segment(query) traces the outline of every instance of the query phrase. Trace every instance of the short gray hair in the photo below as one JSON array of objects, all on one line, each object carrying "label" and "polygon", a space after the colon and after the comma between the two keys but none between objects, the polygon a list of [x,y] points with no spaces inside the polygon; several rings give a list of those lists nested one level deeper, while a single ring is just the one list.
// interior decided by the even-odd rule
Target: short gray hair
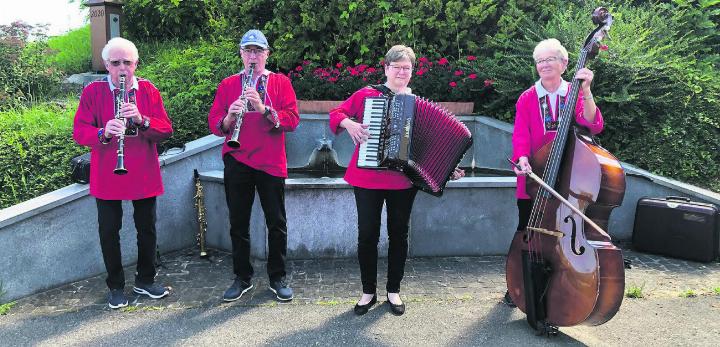
[{"label": "short gray hair", "polygon": [[539,52],[547,50],[555,51],[558,57],[563,58],[566,62],[568,59],[568,53],[566,49],[562,45],[559,40],[553,38],[549,38],[551,39],[546,39],[538,43],[534,49],[533,54],[533,59],[538,59]]},{"label": "short gray hair", "polygon": [[415,67],[416,60],[416,56],[413,50],[407,46],[401,45],[393,45],[388,51],[385,56],[385,65],[389,65],[390,63],[399,61],[405,59],[409,60]]},{"label": "short gray hair", "polygon": [[107,61],[109,58],[110,51],[116,49],[124,49],[130,51],[131,55],[131,59],[138,60],[139,56],[138,51],[134,43],[126,39],[119,37],[111,38],[104,47],[101,54],[103,60]]}]

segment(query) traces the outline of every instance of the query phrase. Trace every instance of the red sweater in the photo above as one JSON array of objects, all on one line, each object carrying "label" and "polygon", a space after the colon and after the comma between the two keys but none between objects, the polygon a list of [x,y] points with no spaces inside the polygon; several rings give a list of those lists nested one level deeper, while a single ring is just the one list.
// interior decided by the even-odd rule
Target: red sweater
[{"label": "red sweater", "polygon": [[[412,188],[412,183],[402,172],[391,170],[385,170],[363,169],[357,167],[357,162],[359,150],[359,145],[357,145],[348,165],[344,179],[352,186],[369,189],[378,189],[397,190]],[[363,117],[364,103],[365,97],[373,97],[381,95],[379,91],[370,87],[366,87],[357,91],[349,98],[336,108],[331,110],[329,124],[331,131],[335,134],[339,134],[344,128],[340,127],[341,121],[347,118],[354,117],[356,121],[362,123]]]},{"label": "red sweater", "polygon": [[104,200],[137,200],[160,195],[164,192],[160,171],[156,143],[169,138],[172,134],[172,124],[166,113],[160,93],[152,83],[143,79],[137,79],[136,101],[138,109],[142,115],[150,120],[150,127],[145,130],[138,129],[138,136],[125,136],[124,145],[124,164],[129,173],[122,175],[113,174],[117,161],[117,137],[113,137],[109,143],[101,144],[97,131],[104,128],[106,123],[114,117],[114,99],[110,83],[106,80],[93,82],[84,88],[74,120],[73,138],[80,145],[90,147],[91,151],[90,188],[91,195]]},{"label": "red sweater", "polygon": [[[543,119],[540,109],[539,97],[535,85],[521,94],[516,104],[516,113],[513,133],[512,137],[513,151],[512,160],[515,161],[521,156],[525,156],[530,159],[542,146],[552,141],[556,135],[557,131],[546,131]],[[596,114],[593,124],[589,123],[583,116],[584,111],[582,90],[580,91],[575,108],[576,123],[589,129],[592,134],[597,134],[601,132],[603,128],[603,118],[599,108],[596,106]],[[518,176],[517,181],[516,198],[521,199],[530,199],[530,197],[526,192],[526,176]],[[542,173],[535,172],[537,175]]]},{"label": "red sweater", "polygon": [[228,152],[236,160],[253,168],[277,177],[287,177],[287,162],[285,144],[285,132],[290,132],[296,130],[300,119],[297,107],[296,95],[290,81],[285,75],[267,72],[268,76],[264,103],[276,110],[280,124],[279,128],[260,113],[255,111],[247,112],[244,116],[239,135],[240,148],[232,148],[227,145],[227,141],[232,135],[232,127],[224,134],[217,125],[224,119],[231,104],[240,96],[242,89],[242,81],[241,74],[232,75],[224,79],[218,86],[214,101],[208,116],[209,127],[212,133],[227,138],[222,150],[223,157]]}]

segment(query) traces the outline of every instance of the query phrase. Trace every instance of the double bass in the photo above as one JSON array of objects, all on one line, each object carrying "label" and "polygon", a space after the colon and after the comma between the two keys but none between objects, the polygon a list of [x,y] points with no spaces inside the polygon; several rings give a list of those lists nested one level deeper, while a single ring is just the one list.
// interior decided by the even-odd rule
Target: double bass
[{"label": "double bass", "polygon": [[[540,334],[555,335],[559,326],[598,325],[611,319],[619,309],[624,295],[624,267],[622,251],[612,243],[606,230],[611,210],[621,204],[625,190],[625,174],[617,158],[603,148],[583,129],[573,124],[575,107],[565,107],[561,112],[556,137],[530,158],[531,167],[542,173],[542,180],[533,174],[528,182],[527,191],[533,199],[532,210],[527,228],[514,234],[506,264],[506,280],[509,294],[519,309],[526,313],[528,323]],[[612,22],[612,15],[602,6],[593,12],[593,23],[598,26],[587,36],[580,53],[575,72],[586,66],[587,61],[595,56]],[[574,77],[567,98],[566,105],[575,105],[582,81]]]}]

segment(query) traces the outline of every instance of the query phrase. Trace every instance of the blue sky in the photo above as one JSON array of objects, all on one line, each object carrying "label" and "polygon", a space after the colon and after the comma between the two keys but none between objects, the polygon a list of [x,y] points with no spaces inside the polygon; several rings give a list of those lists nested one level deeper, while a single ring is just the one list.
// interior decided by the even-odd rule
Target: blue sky
[{"label": "blue sky", "polygon": [[40,24],[49,24],[49,28],[48,35],[58,35],[82,26],[86,23],[86,19],[87,10],[80,11],[77,1],[70,4],[68,0],[0,0],[0,24],[6,25],[16,20],[21,20],[33,25]]}]

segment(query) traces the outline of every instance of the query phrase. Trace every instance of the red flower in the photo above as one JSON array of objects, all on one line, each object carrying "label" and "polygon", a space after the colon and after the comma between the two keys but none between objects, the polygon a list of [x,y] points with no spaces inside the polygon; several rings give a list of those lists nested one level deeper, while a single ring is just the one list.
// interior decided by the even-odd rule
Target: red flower
[{"label": "red flower", "polygon": [[304,60],[302,63],[302,65],[309,65],[311,62],[308,60]]},{"label": "red flower", "polygon": [[427,71],[427,70],[420,68],[422,69],[419,69],[416,71],[416,75],[421,76]]},{"label": "red flower", "polygon": [[364,72],[367,68],[368,66],[365,64],[361,64],[356,67],[356,70],[360,73]]},{"label": "red flower", "polygon": [[474,56],[467,56],[467,60],[470,61],[474,61],[478,59]]},{"label": "red flower", "polygon": [[472,79],[476,79],[477,77],[478,76],[474,73],[469,75],[468,74],[468,78]]},{"label": "red flower", "polygon": [[461,70],[456,70],[454,73],[455,76],[460,76],[464,74],[465,73]]},{"label": "red flower", "polygon": [[349,71],[351,76],[355,76],[359,74],[359,71],[355,68],[348,66],[346,69]]},{"label": "red flower", "polygon": [[303,71],[303,67],[299,65],[299,66],[296,67],[295,70],[296,71],[298,72]]},{"label": "red flower", "polygon": [[427,63],[429,62],[428,58],[424,57],[422,57],[418,59],[420,63]]},{"label": "red flower", "polygon": [[448,64],[448,60],[446,58],[442,58],[436,62],[440,65],[444,65]]},{"label": "red flower", "polygon": [[363,77],[362,81],[363,79],[363,81],[367,81],[367,78]]},{"label": "red flower", "polygon": [[486,79],[484,82],[485,87],[489,87],[493,85],[495,81],[491,79]]},{"label": "red flower", "polygon": [[336,66],[338,69],[343,67],[343,64],[341,63],[337,63]]},{"label": "red flower", "polygon": [[335,82],[339,79],[336,77],[331,77],[327,80],[330,82]]},{"label": "red flower", "polygon": [[454,82],[451,82],[449,83],[450,87],[454,87],[453,88],[457,86],[457,83],[453,81]]},{"label": "red flower", "polygon": [[371,74],[375,72],[376,72],[377,69],[373,67],[370,67],[366,69],[367,73]]}]

